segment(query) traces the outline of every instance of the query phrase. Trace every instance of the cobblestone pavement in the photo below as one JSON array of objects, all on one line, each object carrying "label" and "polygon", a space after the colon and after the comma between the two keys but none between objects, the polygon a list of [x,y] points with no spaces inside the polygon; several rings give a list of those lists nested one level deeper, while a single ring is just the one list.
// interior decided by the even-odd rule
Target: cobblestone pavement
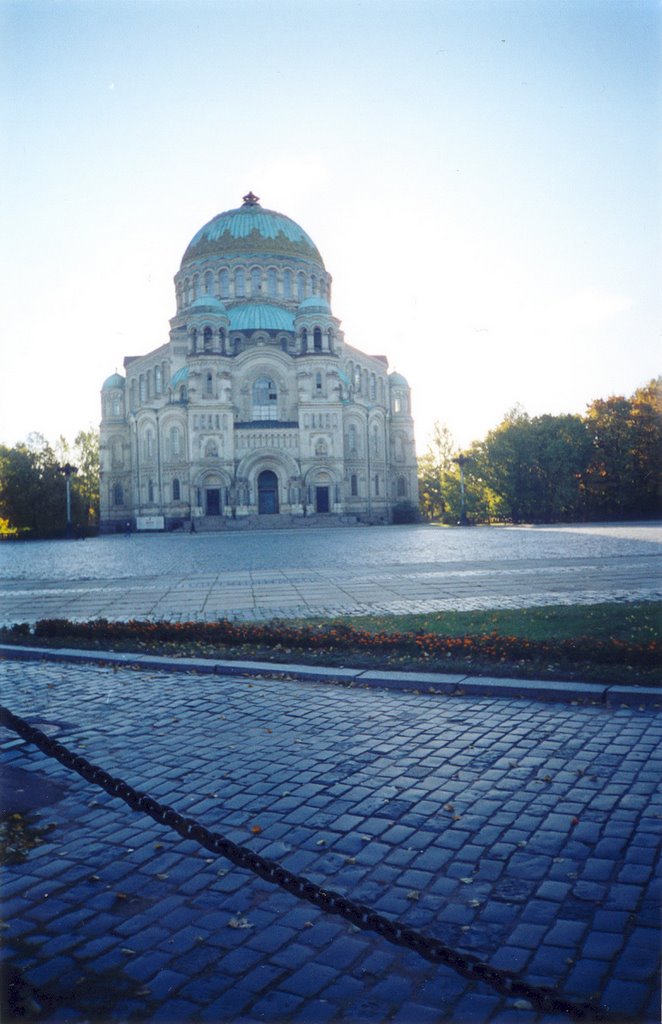
[{"label": "cobblestone pavement", "polygon": [[[237,842],[463,950],[580,1000],[596,993],[617,1020],[658,1021],[659,882],[655,880],[662,808],[659,798],[662,716],[651,709],[428,695],[277,680],[185,675],[64,664],[0,662],[0,701],[85,757]],[[22,862],[4,868],[5,958],[20,970],[47,1019],[72,1021],[339,1021],[559,1023],[564,1018],[538,1015],[523,1001],[512,1001],[326,914],[204,852],[96,789],[5,730],[0,730],[7,810],[32,812],[34,826],[54,826]]]},{"label": "cobblestone pavement", "polygon": [[252,620],[273,618],[426,612],[443,610],[662,599],[662,526],[626,525],[448,530],[425,527],[332,529],[212,535],[108,537],[86,542],[2,546],[3,571],[0,586],[0,625],[60,616],[80,620],[100,617],[186,620],[227,618]]}]

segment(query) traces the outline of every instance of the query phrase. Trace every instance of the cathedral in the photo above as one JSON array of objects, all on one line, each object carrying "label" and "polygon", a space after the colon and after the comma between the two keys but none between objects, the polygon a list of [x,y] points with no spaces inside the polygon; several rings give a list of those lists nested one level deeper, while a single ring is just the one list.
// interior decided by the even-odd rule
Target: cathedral
[{"label": "cathedral", "polygon": [[240,207],[216,215],[192,237],[175,278],[176,312],[170,323],[169,340],[148,354],[124,357],[125,375],[112,374],[102,386],[100,493],[100,527],[105,532],[127,529],[217,530],[253,526],[392,522],[402,510],[418,504],[417,473],[409,384],[401,374],[390,372],[385,355],[369,355],[346,343],[340,323],[331,310],[331,277],[314,242],[299,225],[285,215],[263,208],[251,191]]}]

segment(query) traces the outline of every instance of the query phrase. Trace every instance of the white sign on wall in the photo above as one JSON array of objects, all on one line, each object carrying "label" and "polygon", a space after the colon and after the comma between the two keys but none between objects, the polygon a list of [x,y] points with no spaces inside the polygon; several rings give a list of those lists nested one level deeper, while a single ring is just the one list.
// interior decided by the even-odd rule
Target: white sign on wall
[{"label": "white sign on wall", "polygon": [[136,519],[136,527],[138,531],[143,530],[164,530],[164,516],[138,516]]}]

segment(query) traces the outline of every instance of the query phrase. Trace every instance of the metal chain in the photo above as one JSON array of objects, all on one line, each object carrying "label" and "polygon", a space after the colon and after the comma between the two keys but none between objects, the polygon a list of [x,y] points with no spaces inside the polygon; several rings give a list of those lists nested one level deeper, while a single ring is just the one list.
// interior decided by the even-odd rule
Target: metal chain
[{"label": "metal chain", "polygon": [[606,1021],[610,1018],[605,1010],[591,1001],[577,1003],[558,995],[553,989],[528,983],[511,972],[496,968],[468,953],[458,951],[401,923],[395,922],[364,905],[291,872],[277,863],[255,853],[163,804],[73,752],[1,705],[0,724],[13,731],[46,754],[113,796],[123,800],[131,809],[143,812],[157,822],[173,830],[185,839],[192,839],[211,852],[329,913],[337,915],[361,929],[375,932],[391,943],[412,950],[425,959],[451,968],[469,980],[486,984],[502,995],[525,999],[537,1010],[550,1013],[564,1013],[579,1021]]}]

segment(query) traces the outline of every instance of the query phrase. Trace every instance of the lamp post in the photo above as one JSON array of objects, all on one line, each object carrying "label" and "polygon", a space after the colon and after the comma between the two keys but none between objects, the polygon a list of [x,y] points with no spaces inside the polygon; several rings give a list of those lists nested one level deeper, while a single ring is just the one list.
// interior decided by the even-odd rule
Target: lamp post
[{"label": "lamp post", "polygon": [[65,535],[66,539],[72,539],[73,535],[73,530],[71,518],[71,478],[72,474],[76,474],[78,471],[77,467],[67,463],[59,469],[65,477],[66,491],[66,528]]},{"label": "lamp post", "polygon": [[453,460],[460,468],[460,482],[461,500],[460,525],[464,526],[467,525],[465,503],[465,493],[464,470],[465,465],[470,461],[468,456],[461,454]]}]

